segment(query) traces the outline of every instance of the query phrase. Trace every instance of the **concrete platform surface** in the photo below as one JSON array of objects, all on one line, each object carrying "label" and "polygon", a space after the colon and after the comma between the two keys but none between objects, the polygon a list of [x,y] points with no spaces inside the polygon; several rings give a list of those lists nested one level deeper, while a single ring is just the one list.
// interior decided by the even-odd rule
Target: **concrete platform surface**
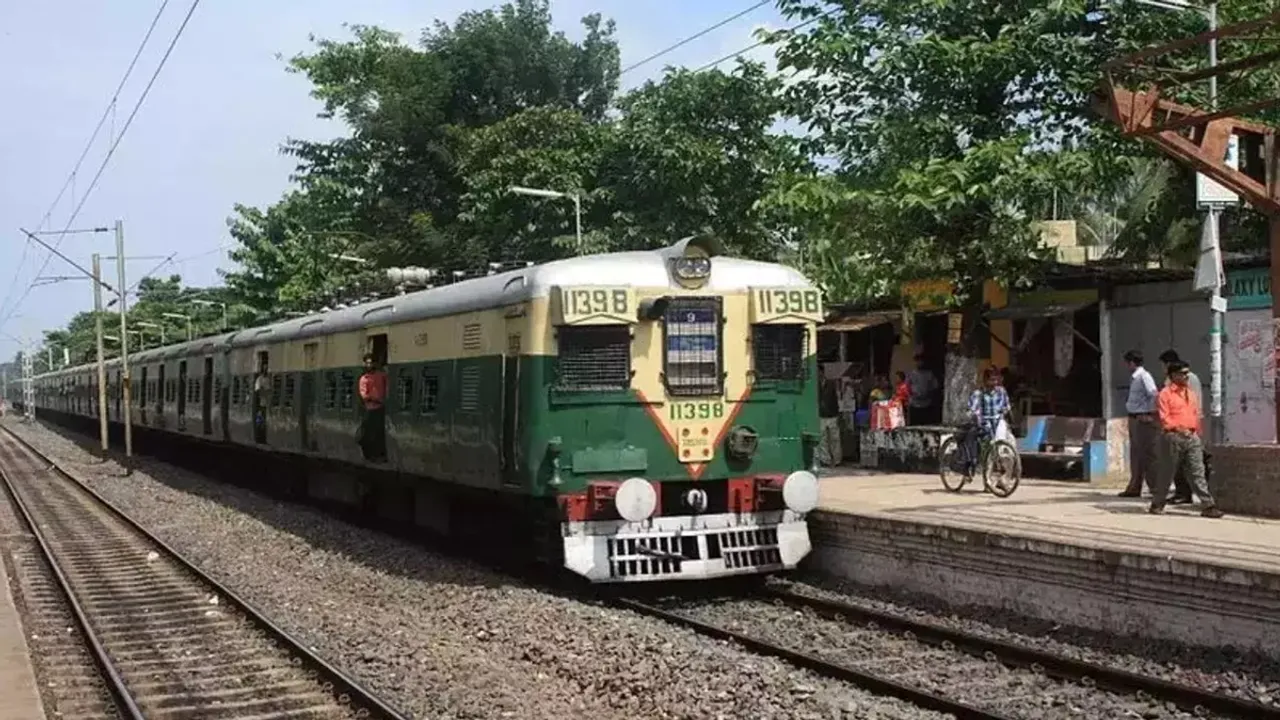
[{"label": "concrete platform surface", "polygon": [[0,720],[42,720],[46,717],[36,681],[22,624],[13,600],[5,567],[0,562],[0,691]]},{"label": "concrete platform surface", "polygon": [[887,587],[935,597],[951,604],[999,608],[1022,615],[1110,633],[1173,640],[1198,646],[1253,648],[1270,655],[1280,655],[1280,521],[1242,517],[1202,518],[1193,506],[1169,506],[1165,515],[1148,515],[1149,500],[1118,498],[1117,491],[1027,478],[1011,498],[997,498],[972,485],[959,494],[946,491],[936,475],[854,472],[828,472],[821,482],[819,510],[809,516],[814,552],[806,561],[810,568],[863,585]]},{"label": "concrete platform surface", "polygon": [[1012,497],[1001,499],[983,491],[979,480],[957,493],[946,491],[937,475],[882,473],[832,470],[821,479],[819,510],[922,523],[1040,540],[1121,553],[1131,553],[1270,574],[1280,575],[1280,520],[1227,516],[1218,520],[1200,517],[1198,506],[1167,506],[1165,515],[1148,514],[1149,498],[1137,499],[1119,498],[1115,489],[1104,490],[1059,482],[1024,479]]}]

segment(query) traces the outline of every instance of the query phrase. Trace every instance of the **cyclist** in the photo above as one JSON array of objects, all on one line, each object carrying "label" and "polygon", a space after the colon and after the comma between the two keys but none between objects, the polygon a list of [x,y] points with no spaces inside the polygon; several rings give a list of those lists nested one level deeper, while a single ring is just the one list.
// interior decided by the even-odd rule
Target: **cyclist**
[{"label": "cyclist", "polygon": [[969,408],[972,424],[966,428],[964,441],[967,451],[968,461],[965,468],[965,482],[969,482],[977,469],[980,440],[996,437],[1001,422],[1011,410],[1011,405],[1006,391],[1002,384],[1001,370],[990,365],[983,373],[983,383],[981,388],[974,390],[969,399]]}]

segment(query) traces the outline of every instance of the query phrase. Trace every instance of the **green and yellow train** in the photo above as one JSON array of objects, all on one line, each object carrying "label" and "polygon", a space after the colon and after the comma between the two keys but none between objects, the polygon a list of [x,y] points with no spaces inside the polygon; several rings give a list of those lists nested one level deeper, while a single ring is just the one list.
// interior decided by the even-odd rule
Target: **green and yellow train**
[{"label": "green and yellow train", "polygon": [[[513,513],[546,542],[547,557],[593,582],[693,579],[772,572],[794,567],[811,549],[805,518],[818,502],[814,455],[819,438],[813,338],[822,310],[821,293],[791,267],[722,256],[716,242],[692,237],[662,250],[583,256],[511,271],[329,312],[130,354],[131,417],[138,436],[151,444],[194,443],[215,449],[218,457],[249,456],[264,477],[287,477],[310,497],[355,506],[445,532],[463,525],[495,528]],[[89,363],[34,378],[37,412],[86,424],[97,417],[97,366]],[[384,358],[388,381],[385,411],[385,458],[367,459],[356,434],[365,415],[356,388],[368,352]],[[117,431],[123,419],[120,363],[107,362],[107,416]]]}]

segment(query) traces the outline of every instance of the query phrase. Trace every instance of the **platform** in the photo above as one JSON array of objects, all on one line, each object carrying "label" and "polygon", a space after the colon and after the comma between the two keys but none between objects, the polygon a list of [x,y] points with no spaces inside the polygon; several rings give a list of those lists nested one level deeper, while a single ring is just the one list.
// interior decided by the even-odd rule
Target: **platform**
[{"label": "platform", "polygon": [[1280,652],[1280,521],[1230,516],[1217,520],[1203,518],[1189,506],[1169,506],[1164,516],[1147,514],[1148,500],[1118,498],[1117,490],[1025,479],[1013,497],[1001,499],[982,492],[979,481],[958,494],[945,491],[937,475],[830,472],[822,480],[819,511],[810,516],[815,550],[809,563],[817,569],[867,585],[886,585],[931,595],[952,603],[984,605],[1074,625],[1211,646],[1233,644]]},{"label": "platform", "polygon": [[0,686],[4,691],[0,693],[0,720],[42,720],[46,717],[36,681],[21,620],[14,603],[5,567],[0,562]]}]

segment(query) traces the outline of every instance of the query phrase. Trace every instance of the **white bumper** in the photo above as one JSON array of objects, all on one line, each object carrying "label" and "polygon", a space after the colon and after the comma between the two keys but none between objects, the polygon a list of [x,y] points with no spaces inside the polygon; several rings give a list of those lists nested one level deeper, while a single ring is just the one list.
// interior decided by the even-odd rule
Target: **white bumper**
[{"label": "white bumper", "polygon": [[807,525],[800,514],[786,510],[748,515],[725,514],[715,515],[660,517],[634,523],[623,521],[588,521],[562,524],[565,565],[568,569],[597,583],[702,579],[773,572],[792,568],[811,551]]}]

